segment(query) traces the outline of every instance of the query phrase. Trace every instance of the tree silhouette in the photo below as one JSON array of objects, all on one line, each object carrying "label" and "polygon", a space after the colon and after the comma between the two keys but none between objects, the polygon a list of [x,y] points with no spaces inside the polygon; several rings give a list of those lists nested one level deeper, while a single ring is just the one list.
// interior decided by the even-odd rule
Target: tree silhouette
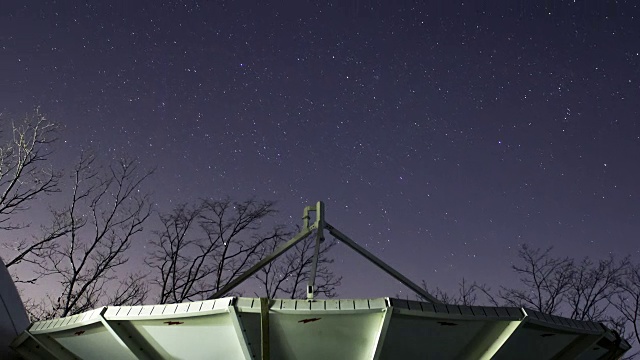
[{"label": "tree silhouette", "polygon": [[[11,127],[0,129],[0,135],[4,138],[4,144],[0,146],[0,230],[5,231],[21,229],[31,225],[27,223],[22,223],[15,220],[18,214],[27,209],[32,202],[40,196],[58,192],[59,188],[60,173],[52,169],[48,163],[48,157],[51,153],[50,145],[56,140],[57,126],[36,109],[32,114],[27,114],[20,122],[4,122]],[[32,253],[66,233],[69,224],[55,223],[45,230],[46,235],[26,240],[6,242],[1,245],[10,250],[11,257],[5,258],[6,267],[10,269],[28,258]]]},{"label": "tree silhouette", "polygon": [[[299,298],[307,298],[306,285],[310,277],[311,269],[315,251],[315,238],[311,236],[296,245],[280,257],[268,264],[259,271],[256,276],[267,298],[275,298],[283,295],[292,299]],[[342,278],[334,274],[330,267],[333,262],[329,255],[330,250],[335,246],[336,242],[332,239],[326,239],[320,245],[318,253],[318,259],[315,282],[314,295],[322,295],[328,298],[337,296],[336,289],[340,284]],[[264,249],[263,254],[267,255],[277,249],[281,242],[272,240]],[[255,291],[256,296],[262,295]]]},{"label": "tree silhouette", "polygon": [[218,200],[204,199],[196,205],[179,205],[170,212],[159,215],[163,228],[156,232],[149,244],[151,249],[145,262],[152,268],[152,282],[159,287],[158,301],[162,303],[204,299],[219,290],[259,260],[260,251],[268,242],[282,239],[287,233],[282,226],[274,226],[267,230],[263,230],[261,225],[275,213],[274,202],[251,199],[241,202],[234,202],[228,199]]},{"label": "tree silhouette", "polygon": [[[41,319],[66,316],[92,309],[101,304],[137,304],[142,302],[147,292],[147,287],[143,281],[143,275],[137,274],[126,275],[118,272],[128,260],[127,253],[133,242],[143,229],[143,225],[151,214],[149,197],[141,191],[141,185],[151,175],[152,171],[143,171],[135,160],[122,159],[107,168],[99,168],[93,156],[83,154],[75,167],[71,177],[72,185],[66,206],[52,212],[55,222],[68,225],[69,229],[56,241],[34,251],[37,276],[59,281],[61,286],[58,293],[49,295],[39,303],[31,303],[29,307],[34,318]],[[119,278],[121,283],[117,288],[113,285]]]}]

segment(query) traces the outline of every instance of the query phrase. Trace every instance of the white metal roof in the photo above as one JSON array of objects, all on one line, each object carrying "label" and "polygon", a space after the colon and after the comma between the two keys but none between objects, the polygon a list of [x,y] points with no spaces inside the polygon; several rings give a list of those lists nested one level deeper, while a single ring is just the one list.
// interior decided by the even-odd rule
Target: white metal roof
[{"label": "white metal roof", "polygon": [[12,343],[12,347],[27,359],[261,359],[264,342],[262,321],[268,321],[268,349],[272,359],[549,359],[597,359],[612,355],[616,358],[631,347],[601,324],[573,320],[544,314],[523,308],[459,306],[385,298],[349,300],[268,300],[268,307],[262,311],[261,299],[228,297],[198,302],[163,305],[105,307],[69,317],[34,323]]}]

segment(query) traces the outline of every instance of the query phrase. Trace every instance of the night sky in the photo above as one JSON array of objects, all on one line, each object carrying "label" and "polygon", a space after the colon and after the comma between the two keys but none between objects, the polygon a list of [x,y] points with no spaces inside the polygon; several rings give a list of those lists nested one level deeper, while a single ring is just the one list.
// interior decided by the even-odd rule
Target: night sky
[{"label": "night sky", "polygon": [[[167,210],[177,203],[205,197],[243,199],[251,196],[278,201],[279,221],[299,224],[303,206],[325,200],[328,221],[410,278],[448,289],[464,277],[494,286],[516,282],[510,267],[519,245],[555,246],[555,254],[600,257],[610,253],[640,261],[640,103],[640,9],[635,1],[590,0],[550,1],[288,1],[271,3],[267,1],[29,1],[3,0],[0,4],[0,110],[3,122],[19,118],[37,106],[62,128],[52,161],[57,168],[69,168],[82,149],[93,149],[105,163],[124,154],[138,157],[145,166],[158,168],[147,188],[153,192],[157,210]],[[409,291],[342,245],[334,247],[335,272],[344,276],[340,297],[395,296]],[[135,246],[143,250],[144,238]]]}]

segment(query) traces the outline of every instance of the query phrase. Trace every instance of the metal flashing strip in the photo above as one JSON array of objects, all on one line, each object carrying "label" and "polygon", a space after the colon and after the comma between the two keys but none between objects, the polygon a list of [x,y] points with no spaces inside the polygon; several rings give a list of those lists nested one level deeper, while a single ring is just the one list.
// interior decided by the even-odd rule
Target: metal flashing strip
[{"label": "metal flashing strip", "polygon": [[547,314],[526,308],[524,309],[528,315],[527,322],[533,324],[540,325],[562,331],[566,331],[579,332],[587,334],[602,334],[605,330],[601,324],[589,321],[583,321]]},{"label": "metal flashing strip", "polygon": [[109,320],[116,320],[120,319],[127,320],[149,320],[169,317],[176,318],[211,315],[229,312],[229,308],[235,299],[233,296],[219,299],[173,304],[152,305],[107,307],[105,314],[105,318]]},{"label": "metal flashing strip", "polygon": [[527,317],[523,309],[515,307],[496,307],[474,306],[456,305],[436,304],[432,303],[400,299],[390,298],[391,305],[393,306],[396,313],[436,318],[467,319],[492,319],[505,321],[510,320],[523,320]]},{"label": "metal flashing strip", "polygon": [[[327,313],[337,313],[341,314],[376,311],[381,311],[387,308],[387,298],[376,298],[374,299],[342,299],[338,300],[328,299],[319,299],[311,301],[306,300],[286,299],[271,299],[270,304],[270,311],[277,313],[296,313],[320,311]],[[236,306],[239,312],[254,313],[260,313],[259,298],[244,298],[242,297],[237,299]]]},{"label": "metal flashing strip", "polygon": [[95,323],[100,322],[100,314],[104,307],[92,310],[72,316],[36,322],[31,325],[27,330],[32,334],[36,334],[44,332],[48,332],[53,329],[58,330],[62,330],[71,329]]}]

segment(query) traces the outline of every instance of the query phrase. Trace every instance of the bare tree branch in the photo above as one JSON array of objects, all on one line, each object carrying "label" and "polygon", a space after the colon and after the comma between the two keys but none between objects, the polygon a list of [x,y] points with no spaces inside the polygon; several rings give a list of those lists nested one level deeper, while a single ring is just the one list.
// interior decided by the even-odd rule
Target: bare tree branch
[{"label": "bare tree branch", "polygon": [[573,274],[573,278],[569,286],[569,290],[565,295],[571,311],[570,317],[579,320],[600,321],[606,318],[606,315],[611,298],[620,291],[619,285],[621,280],[630,264],[628,257],[617,262],[612,255],[605,259],[601,260],[595,265],[590,259],[586,258],[574,268]]},{"label": "bare tree branch", "polygon": [[115,291],[112,296],[110,294],[106,303],[113,306],[132,305],[140,305],[144,303],[149,292],[149,287],[146,281],[147,274],[136,273],[134,274],[129,274],[128,277],[120,281],[120,286]]},{"label": "bare tree branch", "polygon": [[[14,251],[15,255],[7,263],[7,267],[17,265],[24,261],[25,262],[32,263],[39,261],[34,255],[45,250],[46,247],[54,246],[54,242],[58,239],[68,234],[72,228],[72,224],[66,217],[61,214],[56,213],[56,211],[52,209],[53,218],[52,223],[47,227],[41,226],[41,236],[33,236],[30,241],[22,240],[10,247],[10,249]],[[9,245],[5,243],[5,247],[9,247]]]},{"label": "bare tree branch", "polygon": [[640,263],[627,267],[624,277],[620,283],[620,291],[615,294],[610,301],[613,306],[618,310],[620,314],[626,321],[633,332],[632,336],[635,344],[640,344]]},{"label": "bare tree branch", "polygon": [[[523,245],[518,254],[520,262],[512,266],[513,270],[520,275],[520,286],[513,288],[501,287],[496,296],[486,285],[479,286],[475,283],[469,285],[463,280],[459,285],[458,293],[453,296],[436,287],[434,294],[437,298],[446,303],[468,305],[474,305],[478,300],[477,294],[484,294],[489,303],[495,306],[529,307],[542,312],[567,316],[573,319],[602,322],[615,331],[624,339],[632,344],[640,344],[639,324],[640,314],[640,265],[632,265],[629,256],[617,261],[612,255],[597,262],[585,257],[580,263],[567,257],[562,258],[553,256],[550,248],[543,250]],[[634,359],[640,352],[625,355],[625,359]],[[422,286],[426,289],[424,281]]]},{"label": "bare tree branch", "polygon": [[[60,174],[54,171],[45,163],[51,152],[48,146],[56,140],[56,125],[48,120],[36,109],[33,113],[25,116],[21,122],[13,123],[8,131],[10,135],[5,144],[0,146],[0,230],[13,230],[28,227],[29,223],[20,223],[15,221],[15,215],[27,209],[30,203],[39,196],[58,192]],[[63,225],[57,228],[53,223],[48,236],[12,243],[7,242],[2,245],[16,253],[13,257],[7,260],[7,268],[17,265],[26,257],[41,247],[54,240],[65,230]]]},{"label": "bare tree branch", "polygon": [[[479,284],[475,282],[469,284],[465,278],[462,278],[461,282],[458,283],[458,287],[457,294],[453,295],[449,294],[437,286],[434,291],[428,289],[427,283],[423,280],[422,283],[422,287],[428,292],[434,295],[439,300],[446,304],[472,306],[478,304],[479,299],[477,294],[482,293],[493,299],[489,294],[489,288],[484,284]],[[419,295],[416,295],[419,300],[428,301]]]},{"label": "bare tree branch", "polygon": [[227,198],[222,200],[202,200],[195,206],[179,205],[172,212],[160,215],[162,228],[150,242],[151,250],[146,261],[153,271],[153,283],[160,287],[159,303],[176,302],[206,298],[227,284],[259,260],[260,250],[268,243],[282,238],[286,233],[282,227],[276,226],[268,231],[261,230],[264,221],[275,213],[273,202],[250,199],[243,202],[233,202]]},{"label": "bare tree branch", "polygon": [[[315,238],[312,236],[299,243],[278,259],[268,264],[257,273],[256,277],[262,286],[267,297],[272,298],[284,295],[292,299],[299,298],[306,298],[306,284],[309,280],[315,249]],[[329,257],[329,253],[336,243],[334,239],[325,239],[320,246],[316,274],[314,295],[322,295],[328,298],[337,296],[336,289],[340,284],[342,278],[334,275],[330,268],[334,260]],[[264,257],[275,251],[282,241],[272,241],[263,250]],[[287,238],[293,235],[292,231]]]},{"label": "bare tree branch", "polygon": [[521,276],[520,280],[525,288],[510,288],[502,287],[497,297],[504,301],[507,306],[530,307],[535,310],[550,314],[556,314],[563,303],[565,294],[569,291],[574,272],[573,260],[567,258],[556,258],[551,256],[552,247],[545,250],[529,248],[525,243],[518,252],[518,256],[523,265],[513,265],[513,270]]},{"label": "bare tree branch", "polygon": [[116,164],[104,169],[97,165],[94,157],[83,154],[75,167],[72,177],[73,184],[68,206],[52,214],[60,223],[69,224],[70,230],[60,236],[62,241],[57,241],[35,252],[40,261],[34,263],[40,276],[52,277],[61,281],[62,288],[58,297],[48,297],[42,305],[47,307],[40,311],[40,316],[50,317],[71,315],[94,308],[107,299],[122,303],[126,301],[139,302],[145,288],[141,283],[142,277],[132,276],[123,282],[111,297],[111,284],[116,278],[116,270],[128,261],[127,252],[136,237],[143,229],[143,225],[150,215],[150,202],[146,194],[141,193],[141,185],[151,175],[151,171],[143,171],[135,161],[126,159],[119,160]]}]

